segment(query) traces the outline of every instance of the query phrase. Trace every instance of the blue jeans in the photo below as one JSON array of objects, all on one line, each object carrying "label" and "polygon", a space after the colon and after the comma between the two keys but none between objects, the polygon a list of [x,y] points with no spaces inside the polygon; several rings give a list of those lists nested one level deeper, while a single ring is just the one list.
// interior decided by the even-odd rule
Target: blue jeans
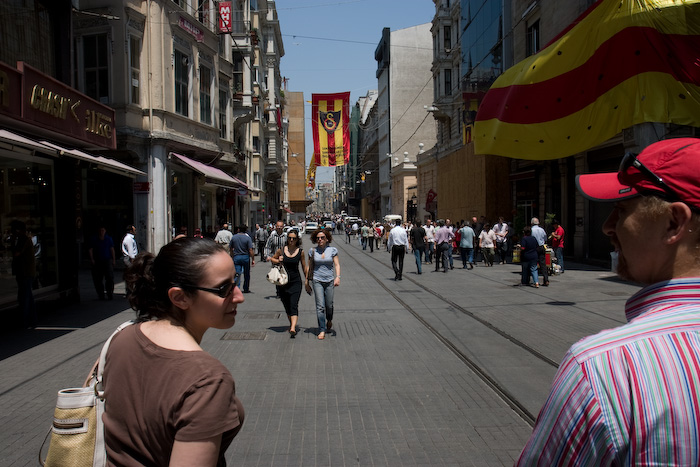
[{"label": "blue jeans", "polygon": [[560,271],[564,273],[563,247],[557,247],[555,250],[555,255],[557,259],[557,264],[561,267]]},{"label": "blue jeans", "polygon": [[525,285],[529,284],[529,277],[531,274],[534,283],[538,283],[538,262],[537,258],[532,260],[522,260],[522,273],[521,284]]},{"label": "blue jeans", "polygon": [[424,251],[424,247],[417,247],[419,248],[414,248],[413,251],[415,256],[418,275],[422,273],[422,258]]},{"label": "blue jeans", "polygon": [[474,253],[474,249],[472,248],[461,247],[460,249],[460,253],[464,268],[467,268],[467,266],[472,264],[474,259],[473,257]]},{"label": "blue jeans", "polygon": [[428,242],[427,245],[427,261],[431,263],[432,263],[434,252],[434,242]]},{"label": "blue jeans", "polygon": [[235,255],[233,259],[236,272],[239,276],[236,283],[237,286],[240,287],[240,276],[242,272],[244,279],[243,291],[248,293],[250,284],[250,259],[249,255]]},{"label": "blue jeans", "polygon": [[322,282],[315,280],[313,280],[312,284],[314,292],[319,332],[326,332],[326,321],[332,321],[333,317],[333,304],[334,286],[333,281],[327,282]]}]

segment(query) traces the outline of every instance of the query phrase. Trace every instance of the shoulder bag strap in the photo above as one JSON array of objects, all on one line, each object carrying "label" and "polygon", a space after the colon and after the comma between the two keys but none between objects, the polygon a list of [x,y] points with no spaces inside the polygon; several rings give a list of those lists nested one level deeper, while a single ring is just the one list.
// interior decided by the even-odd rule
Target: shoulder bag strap
[{"label": "shoulder bag strap", "polygon": [[110,344],[115,335],[125,328],[136,323],[136,320],[130,320],[120,325],[107,340],[103,346],[95,372],[95,392],[98,397],[102,398],[104,397],[103,384],[103,377],[106,355]]}]

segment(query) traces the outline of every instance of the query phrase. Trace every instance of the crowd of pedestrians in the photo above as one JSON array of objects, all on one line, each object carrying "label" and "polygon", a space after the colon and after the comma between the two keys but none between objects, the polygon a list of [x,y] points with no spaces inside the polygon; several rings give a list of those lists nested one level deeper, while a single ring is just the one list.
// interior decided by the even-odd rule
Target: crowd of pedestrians
[{"label": "crowd of pedestrians", "polygon": [[[346,235],[346,243],[351,243],[355,237],[363,250],[369,249],[371,254],[383,245],[390,254],[396,281],[403,279],[403,265],[405,253],[412,252],[415,258],[416,274],[423,274],[423,264],[434,264],[434,271],[446,273],[454,268],[455,256],[461,260],[462,269],[470,270],[479,264],[489,267],[510,262],[520,262],[522,266],[522,279],[517,285],[548,286],[550,270],[564,273],[564,259],[563,255],[565,231],[556,218],[551,220],[549,236],[537,218],[532,218],[529,225],[517,233],[512,222],[508,222],[501,216],[492,224],[483,216],[479,218],[473,216],[471,220],[454,223],[449,219],[427,220],[423,224],[396,220],[392,225],[359,220],[346,223],[343,228]],[[548,245],[551,246],[550,261],[547,263]]]}]

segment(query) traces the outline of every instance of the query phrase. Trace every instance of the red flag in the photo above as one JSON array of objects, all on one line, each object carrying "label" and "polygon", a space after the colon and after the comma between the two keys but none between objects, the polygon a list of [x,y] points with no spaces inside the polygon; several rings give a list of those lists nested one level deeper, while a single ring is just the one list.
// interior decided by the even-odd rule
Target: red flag
[{"label": "red flag", "polygon": [[497,79],[479,106],[474,129],[475,151],[480,154],[493,154],[524,159],[544,160],[565,157],[587,150],[608,140],[624,129],[645,122],[675,123],[681,125],[700,126],[700,0],[599,0],[582,18],[544,49],[510,68]]},{"label": "red flag", "polygon": [[312,94],[312,124],[314,144],[314,160],[316,166],[341,166],[347,164],[349,160],[350,149],[349,126],[349,104],[350,92],[331,94]]}]

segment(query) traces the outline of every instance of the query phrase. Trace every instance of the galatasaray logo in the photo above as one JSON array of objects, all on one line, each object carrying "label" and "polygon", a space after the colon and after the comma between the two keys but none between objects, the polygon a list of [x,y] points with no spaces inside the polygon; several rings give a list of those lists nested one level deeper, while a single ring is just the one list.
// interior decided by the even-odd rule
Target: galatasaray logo
[{"label": "galatasaray logo", "polygon": [[319,111],[319,115],[320,121],[325,130],[330,134],[336,131],[340,122],[341,116],[341,110],[337,111],[329,112]]}]

